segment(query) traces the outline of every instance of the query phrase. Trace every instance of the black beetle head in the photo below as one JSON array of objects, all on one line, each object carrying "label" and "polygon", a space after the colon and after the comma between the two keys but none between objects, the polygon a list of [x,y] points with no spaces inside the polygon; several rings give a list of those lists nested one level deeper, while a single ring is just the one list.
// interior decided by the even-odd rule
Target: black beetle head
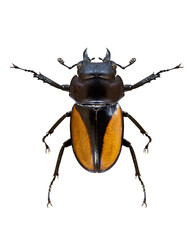
[{"label": "black beetle head", "polygon": [[82,61],[77,64],[78,72],[77,70],[78,76],[82,79],[88,79],[96,77],[98,78],[109,79],[113,79],[116,75],[116,69],[117,65],[114,62],[110,61],[110,52],[107,48],[106,57],[105,55],[104,59],[99,58],[103,61],[101,62],[91,62],[94,58],[91,59],[88,57],[87,50],[86,48],[83,53],[83,61]]}]

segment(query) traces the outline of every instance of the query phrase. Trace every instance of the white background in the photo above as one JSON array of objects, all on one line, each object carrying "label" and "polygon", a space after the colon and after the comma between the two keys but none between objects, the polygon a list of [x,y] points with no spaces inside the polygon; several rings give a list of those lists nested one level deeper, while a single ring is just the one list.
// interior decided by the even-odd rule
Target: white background
[{"label": "white background", "polygon": [[[140,240],[145,239],[195,239],[194,228],[195,201],[194,192],[194,121],[194,81],[194,21],[195,23],[193,1],[185,0],[111,1],[76,1],[9,0],[1,2],[0,11],[1,35],[0,63],[1,85],[0,90],[1,120],[0,199],[0,215],[1,225],[0,238],[4,240],[19,239],[47,239],[70,240],[83,239],[87,240],[128,239]],[[61,56],[69,66],[82,60],[82,52],[87,46],[90,57],[104,57],[106,46],[111,51],[112,59],[123,66],[133,57],[137,58],[136,63],[125,70],[118,69],[118,73],[123,79],[125,84],[133,84],[154,72],[175,66],[181,62],[185,68],[162,74],[160,79],[126,94],[120,102],[121,107],[135,117],[153,138],[148,156],[142,152],[147,140],[130,121],[125,119],[125,136],[132,144],[136,152],[142,177],[146,186],[148,208],[141,207],[143,194],[139,181],[135,179],[133,163],[128,149],[124,147],[116,165],[109,171],[103,174],[93,174],[82,169],[75,159],[71,147],[65,150],[60,169],[60,176],[54,184],[52,194],[53,207],[46,208],[48,186],[51,180],[59,150],[63,142],[69,138],[69,119],[65,120],[47,141],[53,151],[46,156],[41,138],[64,112],[70,111],[74,101],[69,98],[68,94],[32,78],[32,74],[9,68],[12,62],[19,66],[42,73],[61,84],[68,84],[77,69],[67,70],[55,60]]]}]

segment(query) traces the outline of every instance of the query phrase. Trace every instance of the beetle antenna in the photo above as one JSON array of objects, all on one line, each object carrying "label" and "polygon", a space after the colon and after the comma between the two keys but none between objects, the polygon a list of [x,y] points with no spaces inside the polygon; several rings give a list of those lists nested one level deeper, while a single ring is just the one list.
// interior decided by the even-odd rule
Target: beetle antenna
[{"label": "beetle antenna", "polygon": [[132,58],[129,62],[129,64],[125,66],[121,66],[121,65],[116,63],[117,66],[123,69],[127,68],[128,67],[134,63],[135,63],[136,59],[137,58]]},{"label": "beetle antenna", "polygon": [[75,64],[70,67],[65,64],[63,59],[62,58],[58,58],[57,61],[61,64],[69,69],[71,69],[76,66],[78,65],[76,64]]}]

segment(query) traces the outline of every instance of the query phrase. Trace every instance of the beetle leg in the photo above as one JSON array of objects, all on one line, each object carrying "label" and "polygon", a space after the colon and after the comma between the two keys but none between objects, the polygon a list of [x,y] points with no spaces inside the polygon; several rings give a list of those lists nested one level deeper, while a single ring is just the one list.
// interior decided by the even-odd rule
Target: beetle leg
[{"label": "beetle leg", "polygon": [[62,157],[65,147],[69,147],[72,143],[71,144],[71,139],[70,139],[66,141],[65,141],[62,146],[59,153],[55,169],[53,176],[53,178],[49,186],[48,195],[48,199],[47,208],[50,204],[52,207],[52,204],[50,198],[51,189],[54,182],[56,178],[56,176],[59,176],[59,169]]},{"label": "beetle leg", "polygon": [[180,65],[182,64],[180,64],[175,67],[170,69],[162,70],[155,74],[154,73],[150,75],[142,80],[133,85],[124,85],[124,91],[129,91],[144,85],[145,84],[150,82],[151,81],[157,79],[155,78],[159,78],[161,73],[170,71],[171,70],[182,68],[184,68]]},{"label": "beetle leg", "polygon": [[130,142],[124,139],[123,138],[123,143],[122,143],[125,147],[129,147],[132,157],[135,168],[135,177],[136,175],[141,183],[143,189],[144,195],[144,199],[142,205],[143,206],[144,204],[146,208],[147,207],[146,200],[146,193],[145,186],[141,178],[141,176],[138,165],[135,153],[133,148]]},{"label": "beetle leg", "polygon": [[36,79],[41,80],[45,83],[47,83],[51,85],[52,86],[65,91],[69,91],[70,90],[70,86],[68,85],[61,85],[57,83],[43,75],[41,73],[37,74],[35,71],[31,70],[24,69],[19,67],[14,64],[12,64],[14,65],[10,67],[12,68],[19,69],[24,71],[33,73],[33,77],[38,78]]},{"label": "beetle leg", "polygon": [[127,112],[123,112],[123,116],[126,117],[127,117],[137,126],[141,133],[148,137],[149,140],[147,144],[144,149],[145,150],[143,151],[148,153],[148,149],[149,145],[152,140],[152,139],[140,124],[128,113]]},{"label": "beetle leg", "polygon": [[46,149],[45,151],[48,152],[50,152],[50,149],[48,145],[45,141],[45,138],[49,135],[51,135],[58,126],[66,117],[70,117],[71,116],[71,112],[72,111],[68,112],[61,117],[51,128],[42,139],[43,143],[44,142]]}]

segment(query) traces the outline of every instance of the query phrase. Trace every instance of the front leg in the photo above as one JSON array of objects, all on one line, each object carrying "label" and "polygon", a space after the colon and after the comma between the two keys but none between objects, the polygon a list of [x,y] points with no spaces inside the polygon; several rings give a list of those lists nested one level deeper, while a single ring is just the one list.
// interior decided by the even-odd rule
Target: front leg
[{"label": "front leg", "polygon": [[10,67],[12,68],[19,69],[25,71],[33,73],[33,77],[35,77],[39,80],[41,80],[45,83],[47,83],[51,85],[52,86],[65,91],[69,91],[70,90],[70,86],[68,85],[60,85],[52,80],[41,74],[42,73],[37,74],[35,71],[31,70],[24,69],[19,67],[14,64],[12,64],[14,65]]},{"label": "front leg", "polygon": [[144,85],[145,84],[150,82],[151,81],[157,79],[155,78],[159,78],[161,73],[170,71],[171,70],[182,68],[181,65],[182,64],[177,65],[176,67],[169,69],[166,70],[162,70],[155,74],[154,73],[150,75],[142,80],[133,85],[128,85],[130,84],[124,85],[124,91],[129,91]]}]

